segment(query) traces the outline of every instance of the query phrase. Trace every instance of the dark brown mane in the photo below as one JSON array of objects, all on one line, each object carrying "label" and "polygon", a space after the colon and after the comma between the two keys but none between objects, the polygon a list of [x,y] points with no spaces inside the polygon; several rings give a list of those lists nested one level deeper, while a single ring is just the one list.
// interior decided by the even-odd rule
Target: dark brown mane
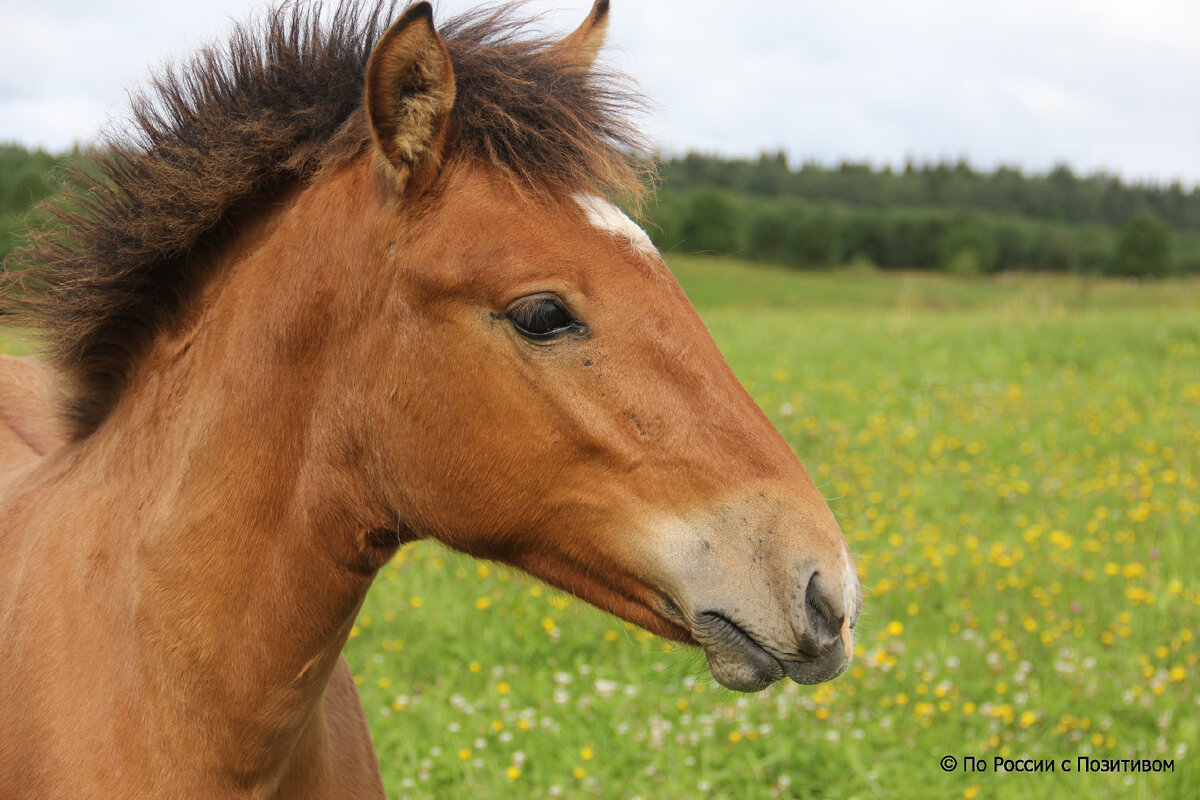
[{"label": "dark brown mane", "polygon": [[[346,0],[322,23],[322,9],[289,3],[272,10],[261,24],[238,27],[226,47],[205,48],[184,68],[163,72],[133,104],[131,130],[114,136],[68,175],[59,194],[43,210],[46,220],[6,265],[4,309],[43,335],[49,356],[72,383],[67,411],[76,436],[87,435],[108,415],[126,382],[134,361],[197,288],[206,250],[216,246],[241,213],[254,208],[283,187],[298,184],[365,151],[371,139],[362,114],[363,77],[373,45],[396,14],[396,0]],[[481,159],[527,189],[589,186],[634,200],[641,196],[643,182],[632,156],[645,150],[628,117],[641,101],[616,75],[572,68],[507,5],[467,14],[438,26],[452,57],[457,86],[450,157]]]}]

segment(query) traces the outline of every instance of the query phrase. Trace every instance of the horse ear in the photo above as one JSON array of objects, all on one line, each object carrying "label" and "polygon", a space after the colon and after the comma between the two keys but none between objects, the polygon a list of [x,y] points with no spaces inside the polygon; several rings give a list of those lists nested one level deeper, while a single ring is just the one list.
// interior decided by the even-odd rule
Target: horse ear
[{"label": "horse ear", "polygon": [[420,2],[410,7],[382,36],[371,53],[367,67],[365,104],[374,140],[387,159],[396,169],[404,183],[413,177],[428,179],[437,173],[450,131],[450,117],[455,97],[455,80],[450,56],[445,44],[434,28],[431,5],[427,2]]},{"label": "horse ear", "polygon": [[581,67],[589,70],[593,65],[604,42],[608,23],[609,0],[596,0],[587,18],[578,29],[555,45],[555,50]]}]

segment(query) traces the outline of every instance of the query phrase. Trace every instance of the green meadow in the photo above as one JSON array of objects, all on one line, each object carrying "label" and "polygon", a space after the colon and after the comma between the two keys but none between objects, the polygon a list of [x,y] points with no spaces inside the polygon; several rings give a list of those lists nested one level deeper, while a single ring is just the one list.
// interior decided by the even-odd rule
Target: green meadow
[{"label": "green meadow", "polygon": [[[699,653],[665,642],[513,571],[421,543],[407,547],[382,571],[351,634],[346,654],[355,672],[390,798],[1028,798],[1033,797],[1194,798],[1200,786],[1200,591],[1200,280],[1131,282],[1029,274],[986,278],[864,271],[794,272],[715,259],[671,257],[671,264],[738,376],[801,458],[834,510],[857,556],[865,597],[852,666],[840,679],[817,687],[780,684],[758,695],[737,695],[714,684]],[[1080,772],[1081,767],[1125,760],[1173,765],[1172,771]],[[1054,772],[998,772],[996,758],[1015,767],[1054,764]]]}]

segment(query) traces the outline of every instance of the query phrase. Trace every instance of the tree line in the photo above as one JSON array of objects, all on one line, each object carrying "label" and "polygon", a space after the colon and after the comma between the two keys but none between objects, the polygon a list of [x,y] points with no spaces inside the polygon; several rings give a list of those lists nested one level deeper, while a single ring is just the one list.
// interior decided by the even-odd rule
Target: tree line
[{"label": "tree line", "polygon": [[832,168],[809,161],[794,169],[784,151],[762,154],[756,159],[729,159],[693,153],[664,160],[659,171],[665,185],[678,192],[710,187],[752,196],[780,198],[785,197],[863,207],[937,207],[1074,224],[1094,223],[1111,227],[1122,226],[1139,213],[1154,216],[1171,228],[1200,232],[1200,189],[1185,190],[1178,181],[1166,185],[1124,183],[1119,177],[1103,172],[1080,177],[1065,163],[1044,174],[1027,174],[1013,167],[1002,167],[990,172],[973,169],[966,160],[918,163],[909,160],[901,170],[846,161]]},{"label": "tree line", "polygon": [[[1077,176],[1065,165],[1040,176],[1005,167],[989,172],[975,170],[962,161],[907,165],[899,171],[848,162],[832,167],[807,162],[794,169],[784,152],[774,152],[752,159],[730,159],[693,153],[663,160],[659,166],[660,186],[653,202],[643,211],[647,229],[661,250],[726,254],[806,269],[861,262],[885,269],[935,269],[967,274],[1026,269],[1124,275],[1200,274],[1200,190],[1178,185],[1128,184],[1110,175]],[[53,173],[63,160],[79,154],[52,154],[15,145],[0,145],[0,260],[10,251],[28,210],[52,191]]]},{"label": "tree line", "polygon": [[886,269],[936,269],[964,273],[1027,269],[1122,275],[1200,274],[1200,191],[1172,185],[1128,184],[1110,175],[1077,176],[1064,165],[1044,175],[1027,175],[1010,167],[982,173],[964,163],[908,164],[900,171],[847,162],[832,168],[808,162],[794,170],[783,152],[752,159],[727,159],[693,153],[660,164],[661,188],[645,215],[651,235],[662,249],[725,254],[807,268],[858,262]]},{"label": "tree line", "polygon": [[933,269],[965,274],[982,274],[1005,270],[1031,270],[1131,276],[1163,276],[1173,274],[1200,274],[1200,233],[1174,230],[1148,212],[1138,212],[1119,228],[1092,222],[1080,225],[945,207],[855,206],[844,203],[756,197],[713,188],[678,192],[664,186],[645,213],[646,228],[661,250],[721,254],[801,268],[821,268],[833,265],[860,264],[886,269]]}]

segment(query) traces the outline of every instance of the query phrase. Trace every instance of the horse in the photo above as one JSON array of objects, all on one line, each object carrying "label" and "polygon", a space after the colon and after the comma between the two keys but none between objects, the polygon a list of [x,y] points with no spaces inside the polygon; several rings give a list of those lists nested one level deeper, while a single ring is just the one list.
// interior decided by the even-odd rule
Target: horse
[{"label": "horse", "polygon": [[379,768],[343,647],[372,580],[406,542],[425,538],[523,570],[657,635],[703,648],[713,678],[730,689],[753,693],[785,677],[807,685],[832,679],[847,667],[862,596],[852,557],[832,512],[790,448],[737,380],[647,234],[616,204],[645,198],[647,150],[632,120],[642,96],[597,63],[610,3],[598,0],[581,26],[560,40],[536,33],[513,7],[475,11],[435,25],[432,7],[344,4],[329,13],[286,4],[158,78],[133,104],[132,123],[72,175],[6,269],[5,314],[42,336],[46,366],[9,358],[0,363],[0,795],[7,797],[381,798]]}]

